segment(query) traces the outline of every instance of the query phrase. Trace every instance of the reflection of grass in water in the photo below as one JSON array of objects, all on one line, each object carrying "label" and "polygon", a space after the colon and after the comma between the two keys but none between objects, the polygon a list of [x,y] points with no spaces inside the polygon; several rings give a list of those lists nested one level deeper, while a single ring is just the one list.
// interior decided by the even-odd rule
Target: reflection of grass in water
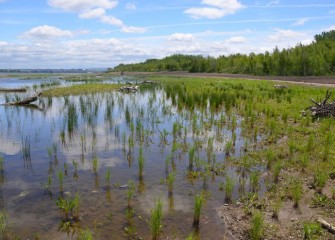
[{"label": "reflection of grass in water", "polygon": [[22,147],[21,152],[22,150],[22,156],[26,167],[31,167],[29,163],[31,160],[31,152],[30,137],[28,136],[24,137],[26,138],[22,138]]},{"label": "reflection of grass in water", "polygon": [[139,152],[138,164],[139,166],[139,178],[142,179],[143,177],[144,162],[143,149],[144,148],[140,147]]}]

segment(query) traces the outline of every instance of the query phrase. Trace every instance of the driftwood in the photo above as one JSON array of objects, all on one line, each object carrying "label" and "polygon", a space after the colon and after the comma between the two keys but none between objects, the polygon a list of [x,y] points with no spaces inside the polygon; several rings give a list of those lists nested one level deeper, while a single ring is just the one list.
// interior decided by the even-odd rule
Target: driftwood
[{"label": "driftwood", "polygon": [[316,221],[319,223],[320,223],[323,228],[327,229],[330,233],[335,234],[335,227],[331,225],[331,224],[320,218]]},{"label": "driftwood", "polygon": [[0,88],[0,92],[25,92],[28,90],[25,88]]},{"label": "driftwood", "polygon": [[325,98],[320,102],[318,102],[313,99],[311,99],[314,105],[307,108],[306,110],[310,110],[312,115],[314,118],[325,117],[335,117],[335,103],[334,99],[333,101],[328,103],[328,101],[332,93],[327,90]]},{"label": "driftwood", "polygon": [[139,86],[137,85],[135,86],[123,86],[119,88],[119,91],[126,92],[136,92],[138,90]]},{"label": "driftwood", "polygon": [[19,101],[5,103],[1,105],[5,106],[14,106],[27,105],[37,100],[38,98],[42,93],[37,93],[31,97],[29,97]]},{"label": "driftwood", "polygon": [[274,85],[274,88],[279,89],[287,89],[287,86],[285,85]]}]

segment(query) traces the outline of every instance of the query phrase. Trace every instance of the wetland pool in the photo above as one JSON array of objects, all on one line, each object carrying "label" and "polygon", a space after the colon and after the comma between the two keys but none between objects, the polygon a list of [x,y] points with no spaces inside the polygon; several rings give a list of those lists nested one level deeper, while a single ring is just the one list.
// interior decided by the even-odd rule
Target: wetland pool
[{"label": "wetland pool", "polygon": [[[161,239],[184,239],[194,231],[202,239],[223,239],[224,225],[217,215],[216,208],[225,203],[225,193],[222,189],[227,176],[234,181],[233,200],[237,200],[252,190],[242,170],[225,163],[227,158],[240,157],[244,152],[244,146],[259,140],[244,136],[241,126],[242,119],[237,115],[227,115],[223,112],[212,112],[210,108],[189,110],[175,106],[162,87],[158,85],[130,94],[112,92],[64,97],[40,97],[33,107],[0,107],[0,155],[3,161],[0,179],[0,209],[5,213],[9,231],[22,239],[32,238],[37,236],[41,239],[75,239],[85,230],[91,231],[95,239],[150,239],[151,235],[148,221],[156,200],[160,198],[163,203],[163,210]],[[73,198],[79,194],[79,212],[76,221],[66,219],[57,202],[60,198],[69,199]],[[193,228],[194,200],[195,194],[204,194],[206,200],[201,211],[199,230]],[[43,80],[30,80],[21,84],[20,80],[1,79],[0,87],[31,86]],[[0,93],[0,103],[14,95]],[[174,180],[168,187],[168,179],[173,173]],[[119,82],[123,80],[119,77],[111,82]],[[264,185],[260,179],[260,187]]]}]

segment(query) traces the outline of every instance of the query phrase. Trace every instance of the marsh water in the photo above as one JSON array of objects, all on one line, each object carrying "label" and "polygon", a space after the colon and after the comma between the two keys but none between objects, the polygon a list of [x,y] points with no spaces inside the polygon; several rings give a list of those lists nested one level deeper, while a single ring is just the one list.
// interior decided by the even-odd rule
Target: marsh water
[{"label": "marsh water", "polygon": [[[249,191],[249,181],[239,187],[242,172],[226,163],[226,159],[240,156],[246,143],[254,141],[244,137],[240,127],[242,119],[236,116],[236,128],[230,126],[224,112],[213,112],[209,109],[178,109],[167,96],[162,86],[156,85],[149,87],[140,87],[140,91],[133,93],[111,92],[79,96],[59,97],[40,97],[32,107],[0,107],[0,155],[4,160],[0,189],[0,209],[6,213],[9,231],[24,239],[36,237],[43,239],[75,239],[80,229],[89,229],[94,233],[95,239],[150,239],[151,235],[147,222],[155,201],[160,198],[163,202],[162,238],[171,239],[185,239],[193,230],[194,195],[202,192],[206,193],[206,201],[201,212],[199,234],[201,239],[223,239],[224,225],[216,213],[216,208],[224,204],[225,194],[221,187],[227,175],[234,180],[234,199],[238,199]],[[60,195],[66,198],[74,197],[77,192],[80,196],[79,221],[68,226],[64,226],[62,213],[56,203]],[[0,82],[0,87],[20,87],[27,86],[30,90],[26,93],[0,93],[0,103],[28,96],[34,92],[33,85],[43,83],[43,79],[20,80],[16,78],[2,78]],[[134,212],[131,217],[127,216],[129,180],[135,185],[135,191],[131,203]],[[173,194],[169,193],[166,178],[170,172],[175,172],[176,176],[173,186]],[[189,150],[193,145],[195,149],[195,162],[190,167]],[[143,173],[139,172],[139,162],[140,150],[143,154],[144,162]],[[129,81],[129,79],[118,77],[107,82]],[[228,153],[226,145],[234,138],[232,150]],[[63,185],[59,181],[60,171],[64,176]],[[109,168],[110,179],[105,178]],[[47,186],[48,176],[52,183]],[[98,169],[94,171],[94,160]]]}]

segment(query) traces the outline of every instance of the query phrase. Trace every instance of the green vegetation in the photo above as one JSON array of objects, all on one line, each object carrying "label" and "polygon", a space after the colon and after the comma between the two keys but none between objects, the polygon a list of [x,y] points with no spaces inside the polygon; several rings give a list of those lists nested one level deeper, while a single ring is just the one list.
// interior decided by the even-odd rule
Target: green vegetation
[{"label": "green vegetation", "polygon": [[259,210],[254,210],[252,217],[251,224],[250,235],[250,239],[254,240],[258,240],[262,239],[262,237],[264,233],[264,218],[262,214]]},{"label": "green vegetation", "polygon": [[200,216],[202,207],[204,201],[204,197],[203,194],[196,194],[194,200],[194,215],[193,226],[197,228],[199,227],[200,220]]},{"label": "green vegetation", "polygon": [[314,42],[308,45],[297,44],[296,47],[279,50],[276,46],[272,53],[267,51],[260,54],[250,53],[249,55],[241,54],[235,54],[228,56],[221,56],[217,58],[210,57],[183,55],[172,55],[161,60],[155,59],[148,59],[145,63],[129,64],[120,64],[109,71],[147,71],[151,72],[158,71],[178,71],[201,72],[236,73],[241,74],[287,76],[312,76],[335,75],[335,30],[315,35]]},{"label": "green vegetation", "polygon": [[43,91],[43,96],[47,97],[51,96],[55,97],[66,96],[80,95],[97,93],[102,92],[114,91],[120,88],[121,84],[111,84],[91,83],[87,83],[89,84],[72,85],[74,86],[56,88]]},{"label": "green vegetation", "polygon": [[150,218],[148,222],[149,227],[152,235],[152,239],[155,240],[159,239],[160,232],[162,227],[162,222],[161,224],[162,218],[162,214],[163,204],[159,198],[155,203],[154,209],[151,210],[151,214]]}]

